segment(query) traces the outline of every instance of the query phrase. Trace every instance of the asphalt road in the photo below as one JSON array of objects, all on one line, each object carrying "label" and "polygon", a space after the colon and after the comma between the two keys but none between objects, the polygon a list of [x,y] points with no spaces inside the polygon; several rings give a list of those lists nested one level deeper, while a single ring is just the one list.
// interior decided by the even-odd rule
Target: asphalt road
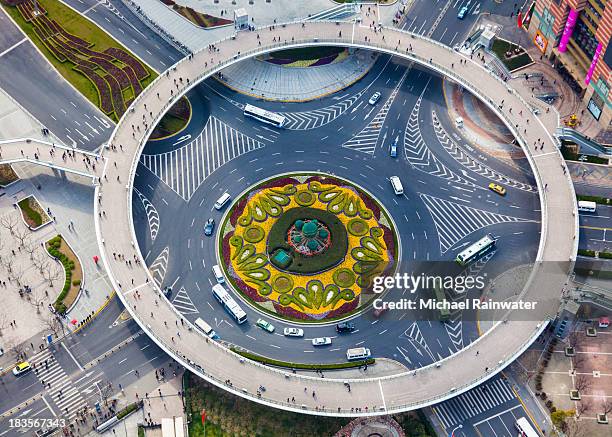
[{"label": "asphalt road", "polygon": [[175,64],[183,55],[155,33],[148,27],[127,7],[120,0],[64,0],[67,4],[87,17],[109,33],[158,72],[164,71],[170,66]]},{"label": "asphalt road", "polygon": [[[37,369],[18,377],[11,374],[4,375],[0,380],[0,436],[11,436],[35,431],[26,427],[12,428],[10,419],[22,418],[43,419],[65,419],[67,423],[74,419],[75,413],[85,407],[92,408],[100,399],[101,390],[111,381],[112,389],[103,391],[110,397],[120,391],[120,386],[127,387],[142,377],[163,367],[167,368],[172,360],[147,337],[133,320],[122,317],[122,306],[116,298],[90,325],[77,334],[67,337],[29,359],[30,363],[36,363]],[[6,413],[27,401],[29,404],[10,414]]]},{"label": "asphalt road", "polygon": [[40,54],[29,39],[16,47],[14,41],[21,41],[25,35],[10,21],[2,8],[0,12],[2,30],[0,40],[0,45],[5,47],[0,53],[0,87],[11,96],[45,126],[61,141],[67,145],[89,150],[94,150],[109,137],[114,125],[106,116],[66,82],[48,62]]},{"label": "asphalt road", "polygon": [[[250,98],[225,90],[212,79],[200,87],[204,102],[191,98],[195,108],[210,115],[206,126],[192,124],[175,139],[149,143],[137,171],[134,214],[139,242],[152,271],[173,289],[172,302],[192,320],[199,316],[210,323],[225,341],[243,346],[262,355],[305,362],[343,361],[346,348],[362,345],[369,347],[375,356],[395,358],[410,368],[417,368],[449,355],[478,337],[476,323],[464,316],[445,324],[407,312],[404,321],[385,315],[379,319],[364,316],[356,320],[358,330],[350,335],[336,336],[333,326],[305,327],[305,339],[282,337],[282,328],[291,324],[274,320],[276,334],[269,334],[254,326],[254,321],[262,314],[243,304],[251,322],[237,327],[211,295],[212,265],[216,264],[215,239],[202,236],[203,224],[210,215],[221,222],[221,214],[213,210],[212,205],[218,196],[226,191],[235,196],[251,185],[267,177],[287,171],[322,171],[332,173],[358,183],[376,196],[393,217],[402,242],[402,261],[399,271],[411,272],[420,262],[453,260],[459,250],[489,232],[500,238],[500,245],[491,262],[476,266],[491,277],[515,265],[529,262],[535,258],[539,228],[539,202],[528,175],[513,173],[505,174],[514,182],[505,198],[486,189],[489,182],[486,171],[497,171],[489,158],[486,167],[473,165],[479,161],[474,157],[461,163],[444,148],[445,137],[433,125],[434,112],[447,136],[461,149],[467,145],[446,114],[440,79],[418,69],[409,69],[406,64],[382,57],[373,70],[360,82],[327,98],[299,105],[268,102],[253,102]],[[286,115],[290,121],[286,129],[278,130],[243,117],[240,108],[246,101]],[[220,166],[192,151],[200,141],[206,141],[230,155],[232,140],[257,145],[247,153],[231,156]],[[404,197],[395,197],[387,180],[392,175],[401,175],[405,190]],[[334,336],[331,347],[315,350],[308,341],[317,336]],[[399,159],[391,159],[388,154],[389,143],[400,136]],[[374,108],[366,102],[375,90],[383,94]],[[155,208],[158,220],[151,228],[152,221],[150,204]],[[196,169],[212,166],[214,170],[203,176]],[[474,214],[482,218],[478,225],[473,224]],[[372,120],[378,120],[380,127],[372,129]]]}]

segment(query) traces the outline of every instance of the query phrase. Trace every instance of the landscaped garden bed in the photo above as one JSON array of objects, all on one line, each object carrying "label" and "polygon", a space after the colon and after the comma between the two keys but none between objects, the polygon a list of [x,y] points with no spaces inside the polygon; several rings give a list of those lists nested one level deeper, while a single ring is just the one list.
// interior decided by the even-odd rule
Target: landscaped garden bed
[{"label": "landscaped garden bed", "polygon": [[34,196],[32,195],[20,200],[17,204],[21,211],[23,220],[30,230],[37,230],[44,226],[52,221],[51,217],[47,214]]},{"label": "landscaped garden bed", "polygon": [[310,67],[326,65],[344,60],[348,57],[348,50],[340,47],[324,46],[319,47],[307,47],[282,50],[271,53],[262,59],[268,62],[277,65],[281,65],[285,67]]},{"label": "landscaped garden bed", "polygon": [[78,297],[81,288],[83,277],[82,267],[78,258],[71,248],[63,239],[60,234],[46,242],[46,248],[49,254],[61,263],[65,272],[65,280],[61,291],[53,305],[55,311],[61,314],[63,314],[71,307]]},{"label": "landscaped garden bed", "polygon": [[562,155],[564,159],[573,161],[586,162],[590,163],[607,165],[610,159],[592,155],[582,154],[573,153],[566,145],[562,145],[561,150]]},{"label": "landscaped garden bed", "polygon": [[199,12],[190,7],[181,5],[172,0],[160,0],[166,5],[170,7],[179,14],[187,19],[197,26],[204,28],[208,28],[222,26],[231,24],[234,21]]},{"label": "landscaped garden bed", "polygon": [[375,297],[371,285],[374,276],[389,274],[395,270],[397,259],[397,238],[392,221],[377,201],[360,188],[347,181],[326,175],[301,173],[272,178],[251,189],[240,198],[227,213],[220,232],[220,253],[228,280],[249,302],[261,310],[282,318],[310,323],[340,319],[354,313],[369,303]]},{"label": "landscaped garden bed", "polygon": [[232,351],[244,357],[263,364],[290,369],[305,370],[334,370],[354,368],[360,367],[366,365],[371,365],[375,364],[375,359],[372,358],[365,360],[354,361],[338,363],[300,363],[277,360],[266,357],[236,348],[232,348]]},{"label": "landscaped garden bed", "polygon": [[492,50],[500,61],[512,72],[513,71],[533,63],[532,59],[526,51],[521,47],[503,39],[495,38],[492,45]]},{"label": "landscaped garden bed", "polygon": [[[290,412],[272,408],[239,397],[225,391],[188,372],[184,373],[183,382],[189,437],[215,437],[246,436],[303,437],[326,436],[333,436],[338,430],[349,422],[350,418],[318,417],[312,421],[313,416]],[[201,420],[202,410],[206,410],[206,421],[205,430]]]},{"label": "landscaped garden bed", "polygon": [[182,97],[173,105],[160,121],[151,134],[150,140],[164,139],[177,134],[185,128],[191,118],[191,105],[187,97]]},{"label": "landscaped garden bed", "polygon": [[33,0],[0,0],[9,14],[60,73],[86,97],[116,122],[125,111],[131,100],[141,92],[155,77],[156,73],[145,65],[118,42],[97,26],[58,0],[37,0],[38,11],[34,6]]},{"label": "landscaped garden bed", "polygon": [[10,164],[0,164],[0,187],[6,187],[20,179],[15,172]]}]

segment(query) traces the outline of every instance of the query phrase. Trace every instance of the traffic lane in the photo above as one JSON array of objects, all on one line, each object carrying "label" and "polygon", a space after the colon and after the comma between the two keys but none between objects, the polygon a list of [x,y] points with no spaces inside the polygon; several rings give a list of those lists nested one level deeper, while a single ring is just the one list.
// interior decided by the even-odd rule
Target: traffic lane
[{"label": "traffic lane", "polygon": [[[29,431],[34,431],[43,427],[48,428],[48,422],[46,423],[46,419],[57,420],[57,419],[46,403],[41,398],[31,403],[25,408],[14,412],[0,421],[0,437],[10,437],[14,435],[25,434]],[[38,419],[40,426],[34,427],[23,426],[22,424],[16,422],[24,419]]]},{"label": "traffic lane", "polygon": [[608,205],[596,204],[596,212],[579,212],[579,220],[581,226],[602,227],[612,227],[612,205]]},{"label": "traffic lane", "polygon": [[589,229],[591,228],[580,227],[579,232],[579,248],[596,251],[609,251],[612,247],[612,228],[606,229]]},{"label": "traffic lane", "polygon": [[0,56],[7,50],[26,38],[19,28],[15,25],[3,8],[1,13],[0,11],[0,28],[3,30],[0,33]]},{"label": "traffic lane", "polygon": [[36,395],[42,390],[42,385],[32,370],[20,376],[14,376],[11,371],[0,378],[0,413],[4,412],[18,405]]},{"label": "traffic lane", "polygon": [[[68,146],[73,146],[90,151],[94,150],[109,138],[114,124],[98,109],[67,83],[47,61],[43,59],[31,42],[27,41],[0,58],[0,86],[45,126],[57,137]],[[39,91],[44,83],[44,92]]]},{"label": "traffic lane", "polygon": [[472,429],[476,431],[475,436],[480,437],[484,436],[507,437],[515,437],[518,431],[515,426],[516,421],[520,418],[523,417],[527,418],[531,425],[533,426],[531,419],[521,404],[518,404],[497,412],[486,418],[478,421],[472,424]]},{"label": "traffic lane", "polygon": [[[238,103],[243,104],[250,103],[268,110],[278,112],[305,112],[324,108],[337,103],[364,90],[374,87],[378,81],[387,80],[386,72],[397,65],[392,56],[380,54],[373,67],[368,71],[364,77],[347,87],[332,94],[316,99],[305,102],[288,102],[268,101],[259,99],[239,93],[228,88],[218,81],[214,79],[209,79],[204,82],[205,86],[212,90],[209,96],[212,99],[220,97],[225,100],[230,99]],[[374,94],[374,89],[370,91]],[[370,96],[369,94],[366,101]]]},{"label": "traffic lane", "polygon": [[160,38],[151,30],[129,9],[124,6],[120,12],[118,7],[119,3],[101,2],[87,11],[85,15],[95,21],[98,25],[106,30],[159,73],[164,71],[181,59],[184,55]]}]

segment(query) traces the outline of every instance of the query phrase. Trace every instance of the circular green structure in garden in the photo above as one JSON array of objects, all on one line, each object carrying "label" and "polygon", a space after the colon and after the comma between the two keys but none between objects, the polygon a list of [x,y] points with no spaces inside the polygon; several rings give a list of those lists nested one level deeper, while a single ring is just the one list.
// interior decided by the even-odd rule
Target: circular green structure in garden
[{"label": "circular green structure in garden", "polygon": [[305,322],[325,322],[349,316],[368,304],[375,296],[372,290],[372,281],[375,276],[394,274],[398,259],[398,241],[393,222],[379,203],[361,188],[345,180],[330,175],[299,173],[272,178],[250,189],[239,198],[228,212],[221,227],[220,256],[228,280],[247,301],[261,310],[282,318]]}]

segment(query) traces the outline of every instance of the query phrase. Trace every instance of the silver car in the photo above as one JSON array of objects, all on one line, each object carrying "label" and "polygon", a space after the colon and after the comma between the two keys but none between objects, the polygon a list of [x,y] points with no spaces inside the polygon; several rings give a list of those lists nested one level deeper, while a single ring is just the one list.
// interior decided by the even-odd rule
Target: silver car
[{"label": "silver car", "polygon": [[292,328],[287,327],[285,328],[284,329],[284,334],[285,336],[294,337],[303,337],[304,333],[303,329],[291,327]]},{"label": "silver car", "polygon": [[318,346],[329,345],[332,343],[332,339],[329,337],[320,337],[316,338],[313,338],[312,341],[312,345],[314,346]]}]

